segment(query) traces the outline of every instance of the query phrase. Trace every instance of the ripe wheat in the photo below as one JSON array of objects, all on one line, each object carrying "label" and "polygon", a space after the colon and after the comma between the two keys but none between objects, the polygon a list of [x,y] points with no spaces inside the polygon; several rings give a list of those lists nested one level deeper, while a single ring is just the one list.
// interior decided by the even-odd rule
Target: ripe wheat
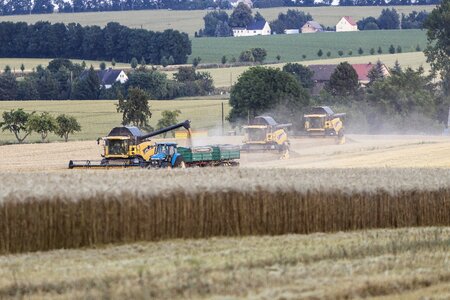
[{"label": "ripe wheat", "polygon": [[417,226],[450,226],[450,171],[441,169],[353,170],[291,170],[225,169],[213,169],[134,171],[75,172],[68,174],[45,174],[41,176],[25,177],[19,174],[0,174],[0,253],[8,253],[84,247],[101,244],[176,238],[198,238],[215,236],[270,235],[297,233],[328,232],[374,228],[391,228]]}]

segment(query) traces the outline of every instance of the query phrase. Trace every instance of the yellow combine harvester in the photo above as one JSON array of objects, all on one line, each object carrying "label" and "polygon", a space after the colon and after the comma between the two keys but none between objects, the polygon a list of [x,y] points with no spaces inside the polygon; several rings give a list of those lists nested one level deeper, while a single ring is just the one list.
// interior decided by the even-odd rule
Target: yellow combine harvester
[{"label": "yellow combine harvester", "polygon": [[75,160],[71,160],[69,163],[69,168],[82,168],[137,167],[141,167],[147,164],[155,153],[155,144],[149,140],[149,138],[160,134],[174,130],[178,128],[183,127],[190,132],[190,120],[183,121],[185,122],[174,125],[146,134],[142,134],[138,128],[130,126],[116,127],[112,129],[108,136],[97,139],[98,143],[103,139],[104,147],[104,152],[102,155],[103,159],[99,161],[83,160],[85,161]]},{"label": "yellow combine harvester", "polygon": [[257,116],[251,121],[249,125],[243,127],[245,130],[245,138],[243,142],[242,150],[247,151],[273,150],[287,153],[289,149],[289,142],[286,128],[290,127],[293,124],[278,124],[271,116]]},{"label": "yellow combine harvester", "polygon": [[312,108],[310,113],[304,115],[304,126],[306,135],[312,137],[316,136],[329,137],[336,137],[338,144],[345,144],[343,117],[345,117],[345,113],[334,113],[329,106],[317,106]]}]

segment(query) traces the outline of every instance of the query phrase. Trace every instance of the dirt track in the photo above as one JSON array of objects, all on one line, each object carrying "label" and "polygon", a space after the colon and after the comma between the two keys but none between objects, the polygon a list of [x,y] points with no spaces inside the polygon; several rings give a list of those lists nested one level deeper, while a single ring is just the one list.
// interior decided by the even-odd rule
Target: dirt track
[{"label": "dirt track", "polygon": [[[286,168],[354,168],[377,167],[441,167],[446,168],[450,167],[450,137],[432,136],[384,136],[348,135],[346,145],[336,145],[332,139],[314,138],[291,139],[291,147],[290,160],[280,160],[279,155],[270,153],[243,153],[241,159],[241,167]],[[99,160],[102,149],[95,141],[78,141],[76,142],[41,144],[9,145],[0,147],[0,171],[28,172],[33,171],[61,171],[66,170],[69,159],[90,159]],[[201,145],[219,143],[241,144],[242,137],[222,137],[220,138],[210,138],[194,141],[194,145]],[[181,145],[184,141],[179,141]]]}]

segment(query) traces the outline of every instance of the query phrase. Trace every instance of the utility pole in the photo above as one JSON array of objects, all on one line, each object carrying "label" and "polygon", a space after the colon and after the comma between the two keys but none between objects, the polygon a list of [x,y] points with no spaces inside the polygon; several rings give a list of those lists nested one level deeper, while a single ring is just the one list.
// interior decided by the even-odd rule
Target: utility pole
[{"label": "utility pole", "polygon": [[222,133],[222,137],[224,134],[224,103],[222,100],[221,107],[221,113],[222,119],[221,117]]}]

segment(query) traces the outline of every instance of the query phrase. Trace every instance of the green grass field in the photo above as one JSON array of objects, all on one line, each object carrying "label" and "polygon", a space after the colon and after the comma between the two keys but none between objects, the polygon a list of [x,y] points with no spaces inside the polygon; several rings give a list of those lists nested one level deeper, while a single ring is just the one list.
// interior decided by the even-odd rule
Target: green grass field
[{"label": "green grass field", "polygon": [[[235,37],[217,38],[200,38],[192,40],[192,54],[190,58],[200,56],[203,62],[220,63],[222,56],[226,55],[229,59],[233,57],[237,59],[242,51],[251,48],[260,47],[266,49],[268,54],[266,60],[269,61],[276,61],[276,56],[280,54],[282,62],[320,59],[317,54],[318,50],[322,48],[323,54],[322,58],[328,58],[326,52],[331,52],[330,58],[339,58],[338,51],[342,49],[344,53],[343,57],[359,56],[358,50],[361,46],[364,52],[363,55],[369,55],[371,47],[376,50],[381,46],[383,53],[387,54],[391,43],[394,47],[401,46],[403,52],[411,52],[415,51],[418,44],[422,50],[426,45],[426,36],[425,31],[419,30],[391,30],[389,31],[376,31],[348,32],[338,33],[334,32],[313,34],[285,35],[261,36],[233,38]],[[352,51],[352,55],[349,55],[349,51]],[[302,57],[306,54],[306,58]]]},{"label": "green grass field", "polygon": [[[32,23],[43,20],[53,22],[65,22],[63,23],[77,22],[83,25],[98,25],[103,26],[112,21],[118,22],[129,27],[136,28],[142,28],[156,31],[160,31],[171,28],[186,32],[192,36],[197,31],[204,26],[203,17],[209,11],[203,10],[190,11],[148,10],[146,11],[104,12],[62,14],[56,13],[52,14],[9,16],[4,16],[0,17],[0,21],[12,21],[16,22],[21,21]],[[299,7],[298,9],[310,13],[316,21],[326,26],[334,26],[340,19],[343,15],[350,16],[355,20],[359,20],[365,17],[371,16],[378,17],[382,9],[387,7]],[[276,8],[260,9],[253,9],[254,12],[258,11],[269,21],[275,20],[280,12],[284,12],[293,8],[281,7]],[[408,14],[414,10],[419,11],[424,10],[431,11],[435,6],[394,6],[398,12]],[[231,15],[231,9],[227,12]]]},{"label": "green grass field", "polygon": [[[121,114],[116,112],[115,101],[98,100],[94,101],[0,101],[0,115],[5,111],[13,109],[22,108],[29,112],[35,111],[38,113],[47,111],[56,116],[62,113],[75,116],[82,126],[82,131],[71,137],[71,139],[82,140],[90,140],[107,135],[114,126],[119,126],[121,122]],[[221,106],[224,102],[224,112],[226,116],[229,111],[228,101],[224,99],[207,99],[192,98],[184,100],[168,100],[150,101],[151,110],[153,114],[150,123],[154,128],[161,115],[162,110],[172,110],[179,109],[182,113],[178,119],[181,121],[187,119],[191,120],[193,129],[208,129],[210,134],[218,133],[221,127]],[[14,135],[6,131],[0,132],[0,143],[11,142],[16,142]],[[40,138],[38,134],[33,133],[26,141],[39,141]],[[50,141],[63,140],[54,135],[49,136]]]}]

